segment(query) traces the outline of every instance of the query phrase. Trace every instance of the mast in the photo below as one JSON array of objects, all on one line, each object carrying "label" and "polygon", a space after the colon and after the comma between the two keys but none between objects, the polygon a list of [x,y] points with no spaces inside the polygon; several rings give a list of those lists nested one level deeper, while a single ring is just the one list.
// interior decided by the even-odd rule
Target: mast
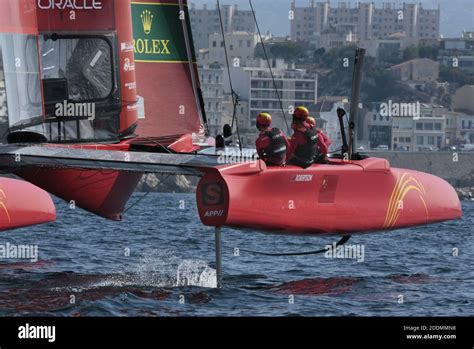
[{"label": "mast", "polygon": [[349,159],[353,159],[353,154],[355,154],[356,132],[356,125],[359,108],[359,104],[360,92],[362,77],[362,68],[364,63],[365,49],[357,48],[355,55],[354,67],[352,85],[352,92],[350,109],[349,130]]},{"label": "mast", "polygon": [[[188,60],[189,70],[191,79],[192,87],[194,94],[197,110],[199,115],[199,119],[201,124],[204,128],[205,136],[209,135],[207,123],[204,119],[203,107],[202,100],[202,96],[200,96],[200,91],[198,88],[198,81],[196,75],[196,71],[194,66],[192,50],[189,35],[186,17],[183,19],[181,19],[185,44]],[[189,17],[189,12],[185,8],[184,4],[184,0],[179,0],[180,15],[184,14]]]}]

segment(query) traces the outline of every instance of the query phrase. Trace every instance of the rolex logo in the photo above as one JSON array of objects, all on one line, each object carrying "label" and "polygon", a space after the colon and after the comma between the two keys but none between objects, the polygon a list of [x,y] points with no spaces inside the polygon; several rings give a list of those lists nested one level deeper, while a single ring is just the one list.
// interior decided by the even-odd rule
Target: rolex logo
[{"label": "rolex logo", "polygon": [[152,28],[153,20],[153,14],[148,10],[146,10],[142,12],[141,16],[144,32],[146,35],[150,34]]}]

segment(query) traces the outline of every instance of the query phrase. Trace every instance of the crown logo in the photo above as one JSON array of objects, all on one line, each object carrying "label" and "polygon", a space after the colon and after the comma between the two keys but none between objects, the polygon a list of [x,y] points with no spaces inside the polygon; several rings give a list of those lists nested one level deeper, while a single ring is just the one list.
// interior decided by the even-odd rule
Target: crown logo
[{"label": "crown logo", "polygon": [[148,10],[144,10],[141,15],[142,22],[143,26],[144,32],[146,35],[150,34],[152,27],[153,18],[154,18],[153,14]]}]

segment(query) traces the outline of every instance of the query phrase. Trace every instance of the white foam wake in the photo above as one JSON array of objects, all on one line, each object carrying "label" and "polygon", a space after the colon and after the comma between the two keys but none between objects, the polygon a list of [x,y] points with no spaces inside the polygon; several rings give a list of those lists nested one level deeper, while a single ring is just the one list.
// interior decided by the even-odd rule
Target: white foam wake
[{"label": "white foam wake", "polygon": [[217,288],[216,270],[212,268],[204,261],[191,259],[181,260],[174,256],[162,257],[145,256],[141,258],[138,264],[132,268],[121,273],[99,276],[96,280],[63,287],[56,287],[52,290],[61,291],[68,290],[76,292],[80,292],[86,290],[110,287],[155,287],[159,288],[174,287],[183,287],[190,286],[208,288]]}]

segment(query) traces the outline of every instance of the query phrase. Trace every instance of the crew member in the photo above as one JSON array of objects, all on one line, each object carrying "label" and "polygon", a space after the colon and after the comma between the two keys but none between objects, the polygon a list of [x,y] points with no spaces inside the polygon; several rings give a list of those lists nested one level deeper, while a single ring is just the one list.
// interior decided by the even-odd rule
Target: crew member
[{"label": "crew member", "polygon": [[225,124],[223,127],[224,146],[229,147],[238,146],[238,144],[234,145],[234,142],[232,132],[232,128],[229,124]]},{"label": "crew member", "polygon": [[256,141],[256,148],[260,159],[264,160],[267,165],[272,166],[282,166],[285,164],[286,154],[289,143],[282,131],[277,128],[272,128],[271,126],[272,118],[270,114],[262,111],[257,117],[256,124],[257,128],[260,132],[259,136]]},{"label": "crew member", "polygon": [[292,127],[294,131],[293,135],[290,141],[290,145],[287,152],[287,163],[305,168],[309,167],[313,162],[318,150],[318,133],[316,128],[311,128],[307,121],[309,114],[308,108],[300,106],[296,108],[293,114],[293,118]]},{"label": "crew member", "polygon": [[318,163],[327,163],[329,162],[328,157],[328,151],[329,147],[332,143],[327,135],[321,130],[317,128],[316,127],[316,123],[315,118],[314,118],[310,116],[307,118],[307,122],[311,128],[316,128],[318,135],[318,154],[316,155],[315,162]]}]

